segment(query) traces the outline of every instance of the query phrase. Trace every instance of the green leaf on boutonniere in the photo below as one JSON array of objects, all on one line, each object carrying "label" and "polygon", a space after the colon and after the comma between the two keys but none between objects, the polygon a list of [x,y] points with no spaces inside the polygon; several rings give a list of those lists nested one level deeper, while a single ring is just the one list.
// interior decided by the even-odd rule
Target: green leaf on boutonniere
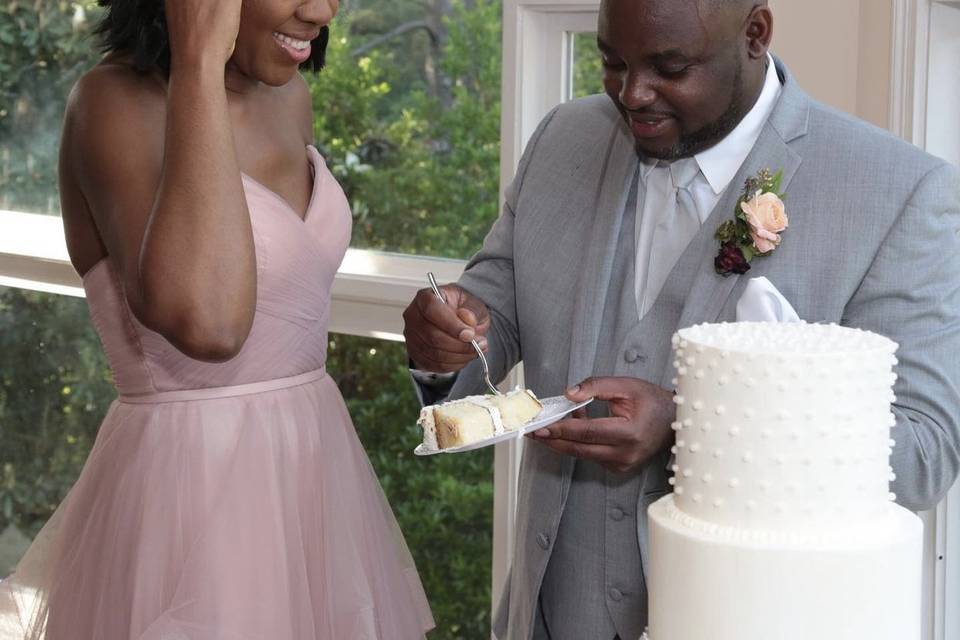
[{"label": "green leaf on boutonniere", "polygon": [[755,250],[752,244],[747,244],[745,245],[741,244],[740,248],[745,260],[749,263],[753,259],[756,254]]},{"label": "green leaf on boutonniere", "polygon": [[741,221],[745,224],[747,223],[747,219],[746,214],[741,207],[742,203],[746,202],[750,199],[746,198],[741,198],[737,203],[735,210],[734,222]]},{"label": "green leaf on boutonniere", "polygon": [[783,171],[781,168],[774,176],[770,182],[769,187],[763,191],[776,193],[782,200],[782,197],[779,192],[781,187],[783,176]]},{"label": "green leaf on boutonniere", "polygon": [[732,220],[728,220],[721,224],[716,231],[715,237],[723,243],[734,241],[738,235],[736,222]]}]

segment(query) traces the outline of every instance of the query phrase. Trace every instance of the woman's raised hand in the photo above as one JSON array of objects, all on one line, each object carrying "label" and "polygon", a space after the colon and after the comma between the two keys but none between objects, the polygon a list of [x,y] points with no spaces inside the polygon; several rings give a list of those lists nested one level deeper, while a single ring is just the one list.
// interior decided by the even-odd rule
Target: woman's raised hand
[{"label": "woman's raised hand", "polygon": [[224,66],[233,52],[239,30],[242,0],[165,0],[165,12],[170,42],[171,64],[175,67],[181,64],[191,66],[209,63]]}]

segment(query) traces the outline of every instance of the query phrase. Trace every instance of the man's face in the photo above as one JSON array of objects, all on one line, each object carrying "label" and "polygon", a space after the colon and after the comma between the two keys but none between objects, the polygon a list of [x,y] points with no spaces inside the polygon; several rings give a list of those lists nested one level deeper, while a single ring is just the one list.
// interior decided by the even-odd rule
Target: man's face
[{"label": "man's face", "polygon": [[603,62],[605,91],[621,111],[636,140],[639,152],[649,157],[668,160],[691,156],[716,144],[732,131],[747,112],[756,96],[748,95],[744,85],[745,41],[741,34],[747,17],[732,9],[702,10],[700,0],[604,0],[600,15],[598,40]]}]

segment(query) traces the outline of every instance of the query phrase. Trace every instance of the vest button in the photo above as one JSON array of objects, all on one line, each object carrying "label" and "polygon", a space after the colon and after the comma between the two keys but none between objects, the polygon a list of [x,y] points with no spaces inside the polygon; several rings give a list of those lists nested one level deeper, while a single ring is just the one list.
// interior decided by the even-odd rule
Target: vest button
[{"label": "vest button", "polygon": [[615,588],[611,588],[608,592],[609,598],[615,602],[620,602],[623,598],[623,593],[619,590]]},{"label": "vest button", "polygon": [[549,549],[550,543],[550,538],[547,534],[541,533],[537,535],[536,540],[537,544],[544,550]]},{"label": "vest button", "polygon": [[625,361],[630,364],[636,363],[639,359],[640,361],[642,357],[638,350],[634,348],[628,348],[624,354]]},{"label": "vest button", "polygon": [[610,513],[610,518],[615,521],[620,521],[624,519],[625,513],[622,509],[618,508],[613,508]]}]

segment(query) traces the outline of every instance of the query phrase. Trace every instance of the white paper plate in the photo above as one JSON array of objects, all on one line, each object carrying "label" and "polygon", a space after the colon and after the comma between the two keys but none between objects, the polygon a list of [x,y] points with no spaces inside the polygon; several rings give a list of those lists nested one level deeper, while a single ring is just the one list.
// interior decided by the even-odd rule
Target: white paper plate
[{"label": "white paper plate", "polygon": [[576,410],[589,404],[593,400],[591,399],[575,404],[562,395],[539,400],[544,407],[536,417],[519,429],[511,431],[459,447],[436,450],[427,450],[422,443],[413,452],[419,456],[426,456],[444,453],[458,453],[475,450],[509,440],[522,438],[526,434],[554,423]]}]

